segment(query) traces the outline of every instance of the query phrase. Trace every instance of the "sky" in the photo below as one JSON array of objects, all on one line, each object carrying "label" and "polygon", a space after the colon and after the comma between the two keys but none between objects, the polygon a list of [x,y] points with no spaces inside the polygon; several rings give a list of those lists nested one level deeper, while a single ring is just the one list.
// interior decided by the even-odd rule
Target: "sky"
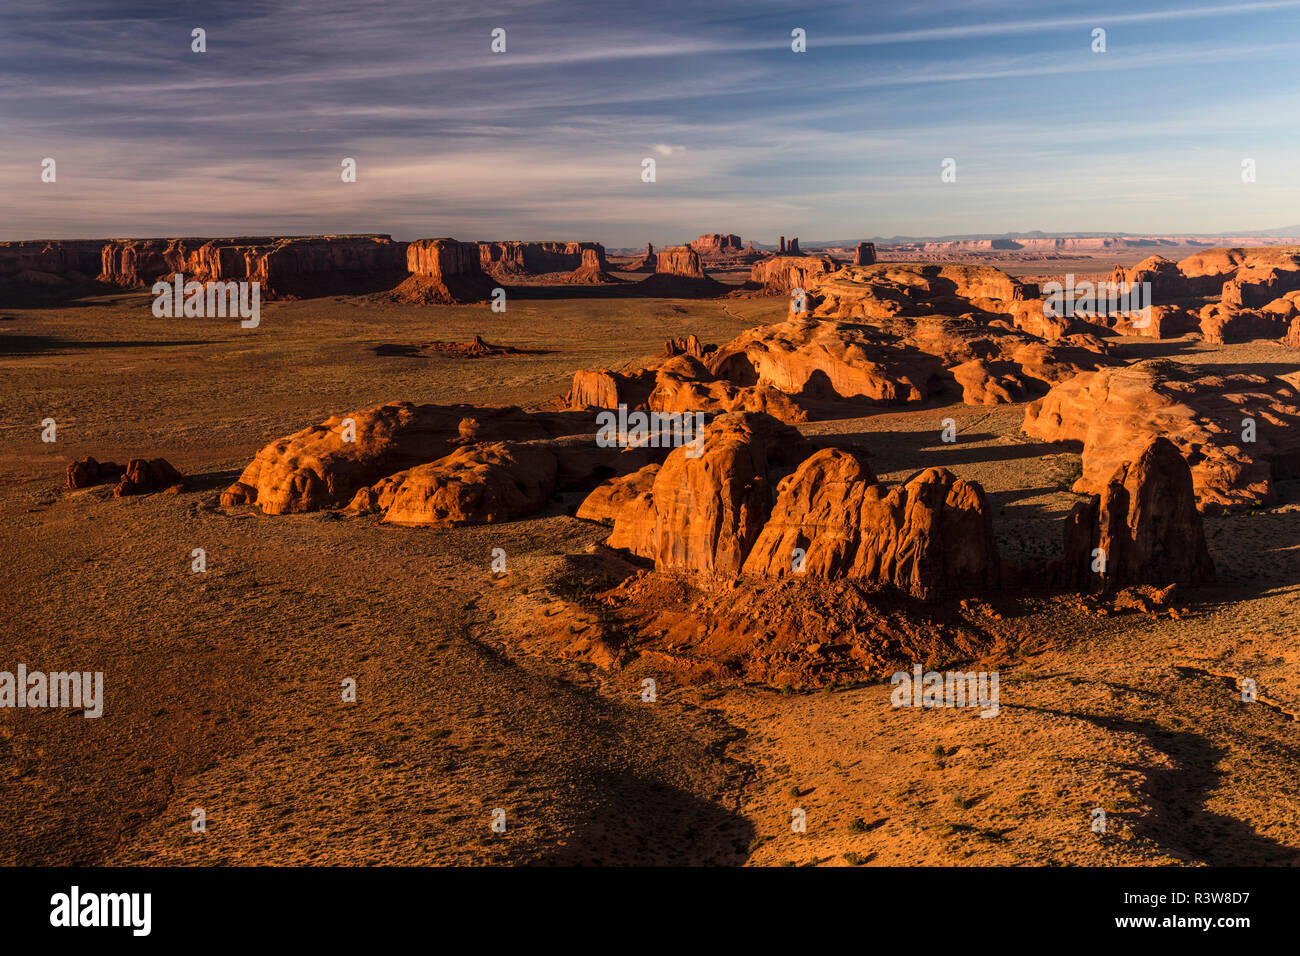
[{"label": "sky", "polygon": [[[0,0],[0,239],[370,233],[413,238],[596,240],[612,247],[673,244],[707,232],[730,232],[761,243],[798,235],[802,241],[1040,231],[1051,233],[1239,234],[1300,224],[1300,0],[1228,3],[1209,0],[942,0],[908,3],[754,0],[587,2],[394,0],[168,3]],[[206,53],[191,51],[194,28],[206,30]],[[343,159],[356,160],[356,182],[342,182]],[[492,30],[504,29],[506,52],[492,52]],[[40,178],[45,158],[55,159],[55,183]],[[791,50],[795,28],[806,33],[806,53]],[[655,160],[655,182],[642,181],[646,158]],[[1105,52],[1093,51],[1095,29],[1105,30]],[[955,161],[955,182],[940,176],[946,159]],[[1246,159],[1254,160],[1255,182],[1242,182]]]}]

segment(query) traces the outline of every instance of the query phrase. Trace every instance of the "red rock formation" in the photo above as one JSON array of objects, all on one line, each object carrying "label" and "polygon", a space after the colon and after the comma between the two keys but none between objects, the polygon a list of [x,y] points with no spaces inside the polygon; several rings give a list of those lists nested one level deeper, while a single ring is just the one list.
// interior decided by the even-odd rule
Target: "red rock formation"
[{"label": "red rock formation", "polygon": [[576,511],[576,518],[612,523],[618,514],[635,499],[650,493],[655,479],[661,467],[661,463],[653,462],[637,470],[608,479],[593,489]]},{"label": "red rock formation", "polygon": [[1215,569],[1207,548],[1201,516],[1197,509],[1192,470],[1175,445],[1162,435],[1151,438],[1136,459],[1119,465],[1100,495],[1076,506],[1066,526],[1065,581],[1081,590],[1111,592],[1130,585],[1150,585],[1163,588],[1171,584],[1194,585],[1215,580]]},{"label": "red rock formation", "polygon": [[407,268],[412,275],[391,291],[391,297],[396,301],[424,304],[482,301],[490,295],[494,283],[481,271],[478,245],[449,238],[416,240],[408,244],[406,252]]},{"label": "red rock formation", "polygon": [[91,283],[98,276],[104,240],[33,240],[29,241],[0,242],[0,283],[9,286],[42,286]]},{"label": "red rock formation", "polygon": [[652,244],[647,243],[646,251],[643,257],[627,269],[622,271],[640,273],[652,273],[657,271],[657,257],[654,251]]},{"label": "red rock formation", "polygon": [[702,257],[721,257],[742,253],[743,249],[740,237],[733,234],[704,234],[687,245],[694,250]]},{"label": "red rock formation", "polygon": [[795,318],[786,322],[748,330],[717,350],[708,363],[712,373],[742,387],[767,385],[788,395],[820,401],[866,401],[890,404],[925,400],[937,384],[942,365],[931,356],[898,346],[898,339],[871,326]]},{"label": "red rock formation", "polygon": [[562,281],[572,284],[614,284],[622,281],[605,271],[605,261],[602,255],[595,249],[587,248],[582,250],[582,259],[581,264],[578,268],[564,276]]},{"label": "red rock formation", "polygon": [[584,255],[588,250],[595,255],[600,271],[604,271],[606,266],[605,252],[602,244],[591,242],[534,242],[504,241],[504,242],[478,242],[481,271],[500,277],[538,275],[576,270],[583,266]]},{"label": "red rock formation", "polygon": [[351,511],[383,511],[385,524],[449,526],[507,521],[542,511],[556,485],[558,465],[554,450],[543,442],[490,442],[462,446],[443,458],[388,476],[370,488],[359,489],[350,506]]},{"label": "red rock formation", "polygon": [[779,242],[778,255],[784,255],[787,253],[786,238],[783,236],[779,236]]},{"label": "red rock formation", "polygon": [[876,250],[874,244],[870,242],[859,242],[855,250],[853,266],[870,266],[877,262]]},{"label": "red rock formation", "polygon": [[123,475],[126,468],[113,462],[99,462],[93,457],[87,456],[82,459],[72,463],[67,467],[65,488],[69,490],[87,487],[117,479]]},{"label": "red rock formation", "polygon": [[706,278],[698,253],[689,246],[667,248],[658,253],[655,271],[659,274],[691,278]]},{"label": "red rock formation", "polygon": [[125,472],[114,489],[114,496],[118,498],[165,489],[183,489],[184,476],[163,458],[149,460],[141,459],[132,459],[128,464]]},{"label": "red rock formation", "polygon": [[1300,392],[1282,379],[1250,374],[1213,375],[1196,366],[1155,358],[1131,365],[1086,372],[1054,385],[1047,395],[1027,407],[1024,432],[1046,441],[1082,442],[1083,474],[1073,487],[1078,493],[1101,493],[1122,463],[1137,460],[1152,437],[1163,436],[1171,440],[1190,463],[1198,503],[1203,511],[1275,500],[1275,480],[1300,475]]},{"label": "red rock formation", "polygon": [[622,509],[615,519],[614,538],[629,545],[634,552],[653,559],[658,570],[688,570],[729,575],[737,574],[770,512],[777,467],[791,466],[809,452],[809,446],[797,431],[763,414],[735,413],[718,416],[707,426],[701,454],[691,458],[686,447],[672,450],[655,478],[648,502],[641,495],[633,500],[642,506]]},{"label": "red rock formation", "polygon": [[787,294],[796,288],[806,290],[824,275],[835,271],[836,267],[831,259],[823,257],[783,256],[769,258],[753,264],[750,273],[750,282],[759,285],[766,294]]},{"label": "red rock formation", "polygon": [[135,239],[110,241],[102,246],[100,281],[128,287],[150,286],[160,279],[168,280],[180,272],[187,281],[259,281],[263,298],[287,298],[374,291],[390,288],[406,274],[406,244],[392,241],[387,235],[360,236],[278,237],[203,239]]},{"label": "red rock formation", "polygon": [[[373,485],[383,477],[443,458],[462,445],[494,441],[530,441],[579,432],[595,432],[595,422],[589,415],[526,413],[515,407],[483,408],[466,405],[420,405],[400,401],[337,417],[267,444],[221,497],[222,505],[256,504],[267,514],[303,512],[347,504],[361,487]],[[350,419],[355,441],[345,441],[345,421]]]},{"label": "red rock formation", "polygon": [[797,236],[790,239],[785,251],[792,256],[800,256],[802,254],[799,248],[799,241]]},{"label": "red rock formation", "polygon": [[1222,344],[1248,341],[1259,338],[1276,339],[1286,333],[1286,321],[1276,314],[1212,303],[1203,307],[1199,315],[1199,326],[1204,342],[1211,344]]}]

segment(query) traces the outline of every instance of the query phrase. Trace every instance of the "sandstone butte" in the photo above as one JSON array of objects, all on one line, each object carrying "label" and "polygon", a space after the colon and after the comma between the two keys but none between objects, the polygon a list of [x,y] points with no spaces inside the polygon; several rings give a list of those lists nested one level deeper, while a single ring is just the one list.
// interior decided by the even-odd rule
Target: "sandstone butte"
[{"label": "sandstone butte", "polygon": [[[710,422],[703,454],[693,459],[677,448],[660,465],[602,483],[579,511],[614,523],[607,544],[652,561],[656,571],[695,573],[710,579],[807,577],[856,580],[928,599],[948,593],[990,590],[1007,580],[1091,591],[1134,585],[1195,584],[1214,579],[1187,464],[1171,443],[1155,439],[1116,471],[1103,494],[1075,509],[1063,526],[1063,555],[1028,574],[1003,566],[997,552],[991,514],[981,487],[939,467],[925,470],[901,486],[886,488],[876,480],[862,452],[847,447],[813,450],[797,431],[760,414],[731,412]],[[1105,575],[1091,576],[1092,547],[1105,547],[1110,558]]]},{"label": "sandstone butte", "polygon": [[623,271],[639,273],[654,273],[657,269],[657,256],[651,243],[647,243],[645,254],[633,264]]},{"label": "sandstone butte", "polygon": [[664,248],[657,254],[656,265],[656,273],[664,275],[692,278],[706,278],[698,252],[689,246]]},{"label": "sandstone butte", "polygon": [[1279,378],[1255,374],[1210,375],[1201,367],[1155,358],[1130,365],[1083,373],[1057,384],[1044,397],[1027,406],[1024,427],[1026,434],[1048,441],[1082,443],[1083,472],[1073,489],[1081,493],[1101,493],[1122,462],[1136,460],[1152,437],[1166,436],[1190,464],[1196,498],[1203,512],[1276,501],[1275,480],[1300,475],[1300,393],[1294,385]]},{"label": "sandstone butte", "polygon": [[870,242],[861,242],[856,245],[853,265],[860,267],[874,265],[877,261],[877,255],[874,243]]},{"label": "sandstone butte", "polygon": [[499,277],[540,275],[577,270],[583,266],[588,253],[594,256],[599,270],[604,271],[606,267],[605,250],[601,243],[589,242],[540,241],[497,241],[477,243],[482,271]]}]

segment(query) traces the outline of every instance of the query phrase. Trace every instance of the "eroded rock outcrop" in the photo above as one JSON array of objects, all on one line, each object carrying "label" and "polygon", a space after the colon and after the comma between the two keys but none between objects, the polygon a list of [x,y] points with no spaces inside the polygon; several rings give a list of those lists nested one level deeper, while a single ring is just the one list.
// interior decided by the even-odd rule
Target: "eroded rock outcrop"
[{"label": "eroded rock outcrop", "polygon": [[1300,475],[1300,392],[1284,380],[1256,374],[1207,374],[1201,367],[1155,358],[1131,365],[1085,372],[1053,386],[1049,393],[1026,408],[1025,433],[1046,440],[1082,443],[1083,475],[1074,485],[1075,492],[1100,494],[1122,463],[1137,460],[1152,437],[1167,436],[1190,463],[1197,501],[1203,511],[1276,500],[1275,480]]},{"label": "eroded rock outcrop", "polygon": [[637,554],[652,558],[658,570],[687,570],[726,575],[737,575],[771,511],[774,490],[781,466],[791,467],[812,449],[796,430],[763,414],[733,413],[719,416],[709,423],[701,453],[691,456],[685,447],[673,449],[656,475],[647,502],[639,495],[633,502],[642,501],[643,507],[625,508],[615,518],[614,536]]},{"label": "eroded rock outcrop", "polygon": [[575,413],[526,413],[516,407],[479,407],[467,405],[419,405],[400,401],[332,418],[266,445],[220,498],[223,505],[255,504],[266,514],[305,512],[347,504],[363,486],[372,486],[382,478],[442,459],[463,445],[497,441],[528,441],[596,430],[592,417]]},{"label": "eroded rock outcrop", "polygon": [[589,252],[594,256],[599,270],[604,271],[606,267],[605,249],[599,242],[542,242],[502,241],[502,242],[477,242],[481,271],[500,277],[543,275],[560,272],[570,272],[583,267],[585,255]]},{"label": "eroded rock outcrop", "polygon": [[807,289],[819,278],[835,270],[835,265],[831,259],[825,257],[783,256],[769,258],[753,264],[750,273],[750,283],[759,286],[767,294],[787,294],[796,289]]},{"label": "eroded rock outcrop", "polygon": [[486,442],[461,446],[443,458],[388,476],[371,487],[359,489],[349,508],[359,512],[382,512],[385,524],[449,526],[507,521],[542,511],[556,486],[559,465],[554,449],[543,442]]},{"label": "eroded rock outcrop", "polygon": [[732,234],[704,234],[687,244],[702,257],[721,257],[734,256],[744,252],[740,236]]},{"label": "eroded rock outcrop", "polygon": [[1172,442],[1162,436],[1152,437],[1134,460],[1119,465],[1100,494],[1078,504],[1067,521],[1064,565],[1065,583],[1081,591],[1111,592],[1132,585],[1150,585],[1161,588],[1171,585],[1197,585],[1215,580],[1215,570],[1206,543],[1201,515],[1198,510],[1191,468]]},{"label": "eroded rock outcrop", "polygon": [[32,240],[0,242],[0,286],[11,287],[80,285],[94,282],[99,273],[105,240]]},{"label": "eroded rock outcrop", "polygon": [[184,476],[163,458],[149,459],[131,459],[114,489],[114,496],[118,498],[166,489],[180,491],[184,486]]},{"label": "eroded rock outcrop", "polygon": [[160,279],[170,281],[175,274],[183,274],[187,282],[246,281],[260,283],[263,298],[289,298],[376,291],[390,288],[406,276],[406,243],[396,242],[386,235],[356,236],[270,237],[203,239],[133,239],[109,241],[102,248],[100,281],[127,287],[148,287]]},{"label": "eroded rock outcrop", "polygon": [[87,487],[121,478],[125,471],[125,467],[114,462],[100,462],[89,455],[67,466],[65,488],[71,490]]},{"label": "eroded rock outcrop", "polygon": [[699,254],[689,246],[665,248],[658,253],[656,261],[656,270],[658,274],[690,278],[707,278],[702,267]]},{"label": "eroded rock outcrop", "polygon": [[858,267],[874,265],[877,261],[877,255],[874,243],[870,242],[861,242],[856,245],[853,265]]}]

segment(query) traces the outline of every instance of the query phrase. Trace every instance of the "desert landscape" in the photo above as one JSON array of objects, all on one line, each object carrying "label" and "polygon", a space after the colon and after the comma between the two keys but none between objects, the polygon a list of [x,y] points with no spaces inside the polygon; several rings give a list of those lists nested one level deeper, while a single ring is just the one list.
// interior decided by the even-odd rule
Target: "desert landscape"
[{"label": "desert landscape", "polygon": [[[1300,656],[1300,245],[1209,247],[1175,260],[1126,247],[1090,275],[1151,286],[1150,316],[1054,313],[1040,286],[1065,276],[1043,262],[1013,278],[1003,255],[903,260],[876,244],[768,251],[723,232],[643,253],[611,255],[596,241],[396,241],[385,235],[0,243],[6,651],[31,670],[104,672],[103,716],[32,707],[7,712],[1,725],[6,864],[201,864],[1294,865],[1300,857],[1296,679]],[[178,273],[201,283],[259,281],[264,305],[255,328],[230,317],[158,317],[156,284]],[[898,676],[959,672],[997,676],[980,705],[898,706]],[[637,434],[636,412],[679,430]]]},{"label": "desert landscape", "polygon": [[[556,889],[698,890],[643,924],[662,939],[706,912],[732,945],[770,920],[718,920],[732,879],[738,906],[784,920],[850,913],[907,939],[1056,940],[1138,929],[1283,929],[1300,851],[1300,145],[1290,80],[1300,42],[1300,0],[980,0],[606,4],[575,0],[63,4],[10,0],[0,35],[0,874],[0,918],[10,933],[67,936],[341,945],[483,922],[533,937],[557,918]],[[605,906],[610,932],[583,913],[588,937],[646,935],[622,907]],[[801,898],[811,868],[838,870],[808,909]]]}]

